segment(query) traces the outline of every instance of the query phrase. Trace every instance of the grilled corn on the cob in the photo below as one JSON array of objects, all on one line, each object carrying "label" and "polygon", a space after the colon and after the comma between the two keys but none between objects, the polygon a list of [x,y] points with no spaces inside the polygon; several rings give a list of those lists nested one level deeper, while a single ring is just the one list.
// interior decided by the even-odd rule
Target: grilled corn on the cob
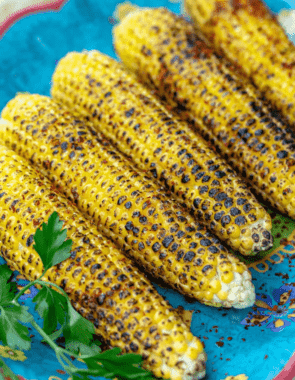
[{"label": "grilled corn on the cob", "polygon": [[154,87],[163,98],[182,117],[194,123],[194,128],[217,147],[225,159],[249,181],[250,186],[268,202],[281,211],[295,219],[295,139],[292,133],[285,130],[282,123],[271,117],[268,108],[254,96],[253,86],[247,87],[247,82],[242,82],[229,73],[228,68],[218,59],[213,50],[197,37],[191,24],[184,19],[163,8],[138,10],[127,15],[114,30],[115,47],[126,66],[135,71],[145,83]]},{"label": "grilled corn on the cob", "polygon": [[46,272],[45,279],[55,283],[62,287],[68,294],[74,307],[86,318],[93,322],[96,328],[96,332],[104,337],[109,345],[121,347],[124,352],[135,352],[144,356],[146,368],[150,369],[156,376],[173,379],[195,379],[204,376],[205,356],[201,342],[191,334],[180,318],[161,297],[145,277],[134,268],[129,260],[99,234],[95,226],[83,218],[67,200],[52,190],[50,182],[43,178],[20,157],[5,147],[0,146],[0,226],[1,254],[7,261],[11,268],[18,270],[30,280],[35,279],[43,273],[42,262],[33,248],[33,236],[36,231],[47,218],[49,213],[56,210],[68,231],[67,236],[73,240],[73,249],[70,258],[57,265]]},{"label": "grilled corn on the cob", "polygon": [[97,224],[98,229],[117,242],[119,246],[150,273],[164,280],[184,294],[210,305],[241,308],[252,306],[255,300],[254,288],[250,281],[251,275],[246,266],[231,254],[212,236],[188,214],[184,212],[157,188],[131,167],[123,156],[93,130],[89,130],[86,126],[57,103],[45,96],[24,94],[17,96],[7,104],[2,113],[3,117],[12,123],[0,122],[0,138],[3,143],[36,165],[54,184],[60,190]]},{"label": "grilled corn on the cob", "polygon": [[246,255],[269,248],[272,243],[270,217],[248,190],[243,182],[226,163],[223,159],[216,155],[202,138],[197,138],[185,123],[181,125],[171,118],[167,110],[116,61],[98,52],[94,51],[87,53],[70,53],[60,61],[53,76],[52,96],[69,107],[76,110],[102,132],[124,153],[132,158],[136,165],[142,169],[149,170],[155,179],[163,183],[180,202],[184,202],[195,211],[197,216],[215,234],[233,248]]},{"label": "grilled corn on the cob", "polygon": [[295,48],[276,18],[260,0],[222,0],[184,0],[185,8],[195,23],[197,29],[203,33],[216,50],[224,55],[242,71],[253,82],[275,109],[279,110],[291,123],[295,123],[295,87],[294,83],[295,73]]}]

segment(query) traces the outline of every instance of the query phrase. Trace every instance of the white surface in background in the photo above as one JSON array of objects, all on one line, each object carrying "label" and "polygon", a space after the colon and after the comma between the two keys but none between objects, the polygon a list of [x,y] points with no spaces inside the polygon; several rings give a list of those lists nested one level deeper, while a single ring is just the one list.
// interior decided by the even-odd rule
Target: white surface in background
[{"label": "white surface in background", "polygon": [[295,42],[295,10],[283,10],[283,11],[279,13],[278,18],[279,21],[282,25],[292,41]]},{"label": "white surface in background", "polygon": [[49,2],[53,0],[0,0],[0,24],[8,18],[6,17],[8,17],[15,12],[27,7],[31,5],[44,4],[48,3]]}]

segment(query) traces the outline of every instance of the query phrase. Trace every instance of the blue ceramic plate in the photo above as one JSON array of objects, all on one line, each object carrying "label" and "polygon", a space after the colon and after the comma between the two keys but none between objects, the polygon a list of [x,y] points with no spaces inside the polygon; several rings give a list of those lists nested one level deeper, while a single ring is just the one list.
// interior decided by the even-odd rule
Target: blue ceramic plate
[{"label": "blue ceramic plate", "polygon": [[[205,343],[205,348],[208,355],[206,380],[222,380],[228,375],[246,374],[250,380],[270,380],[280,373],[295,351],[295,316],[294,312],[295,288],[295,271],[291,256],[295,254],[295,246],[290,235],[294,227],[291,221],[285,219],[281,226],[277,227],[281,237],[289,236],[289,245],[278,248],[250,267],[260,304],[255,307],[242,310],[231,310],[207,307],[198,303],[189,303],[178,293],[170,289],[157,288],[161,294],[167,298],[174,307],[182,306],[186,309],[193,311],[191,331]],[[116,6],[116,0],[69,0],[59,12],[43,12],[24,17],[9,28],[0,42],[0,110],[18,92],[24,91],[49,95],[51,77],[58,60],[70,51],[97,49],[115,58],[111,35],[112,25],[111,17]],[[32,349],[24,354],[0,345],[0,356],[6,357],[6,362],[15,373],[28,379],[47,380],[68,379],[56,359],[51,349],[42,343],[37,331],[31,330],[33,337]],[[141,6],[165,6],[175,12],[180,14],[180,4],[166,0],[136,0],[135,3]],[[269,0],[268,4],[275,12],[294,4],[276,0]],[[23,296],[22,301],[32,308],[32,298],[37,291],[33,287],[30,293]],[[282,307],[278,305],[281,295],[289,291],[289,301]],[[18,277],[19,287],[26,282]],[[256,324],[259,317],[261,322]]]}]

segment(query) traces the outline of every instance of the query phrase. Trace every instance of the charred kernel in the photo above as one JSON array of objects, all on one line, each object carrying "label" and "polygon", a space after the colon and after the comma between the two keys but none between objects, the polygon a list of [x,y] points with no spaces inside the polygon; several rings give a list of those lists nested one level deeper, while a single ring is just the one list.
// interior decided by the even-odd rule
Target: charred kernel
[{"label": "charred kernel", "polygon": [[215,174],[216,177],[218,178],[222,178],[227,175],[226,174],[224,171],[223,171],[216,171]]},{"label": "charred kernel", "polygon": [[200,179],[204,176],[205,172],[200,172],[196,174],[195,179],[195,180],[199,180]]},{"label": "charred kernel", "polygon": [[133,204],[129,201],[125,203],[125,207],[126,209],[130,209],[132,205]]},{"label": "charred kernel", "polygon": [[183,149],[178,152],[178,156],[180,156],[186,152],[188,150],[185,149]]},{"label": "charred kernel", "polygon": [[179,261],[180,261],[184,254],[184,251],[182,250],[180,251],[178,251],[176,256],[176,260]]},{"label": "charred kernel", "polygon": [[220,201],[222,201],[226,199],[227,198],[227,194],[223,192],[220,192],[222,193],[218,193],[215,197],[215,200],[219,202]]},{"label": "charred kernel", "polygon": [[227,208],[231,207],[233,204],[233,199],[231,198],[227,198],[224,202],[224,206]]},{"label": "charred kernel", "polygon": [[258,234],[253,234],[252,237],[255,243],[256,241],[256,243],[259,242],[260,239]]},{"label": "charred kernel", "polygon": [[266,231],[265,230],[262,234],[264,238],[269,239],[271,239],[271,235],[270,232]]},{"label": "charred kernel", "polygon": [[155,231],[158,229],[158,225],[157,224],[153,224],[151,228],[154,232]]},{"label": "charred kernel", "polygon": [[130,347],[133,352],[137,352],[138,350],[138,345],[137,345],[133,342],[131,342],[130,345]]},{"label": "charred kernel", "polygon": [[188,251],[184,256],[183,260],[186,262],[188,262],[192,261],[195,256],[195,253],[192,251]]},{"label": "charred kernel", "polygon": [[256,145],[256,150],[260,151],[261,149],[265,147],[265,144],[264,143],[260,143]]},{"label": "charred kernel", "polygon": [[217,164],[218,165],[213,165],[209,166],[208,170],[211,171],[215,171],[221,166]]},{"label": "charred kernel", "polygon": [[155,178],[159,177],[157,176],[157,172],[156,168],[152,169],[150,171],[152,174],[154,178]]},{"label": "charred kernel", "polygon": [[143,216],[142,215],[139,219],[139,222],[143,224],[146,224],[147,222],[147,217]]},{"label": "charred kernel", "polygon": [[221,212],[217,212],[214,217],[215,221],[219,221],[221,219],[225,212],[223,211],[219,211]]},{"label": "charred kernel", "polygon": [[189,247],[191,249],[193,249],[197,247],[197,243],[193,242],[192,242]]},{"label": "charred kernel", "polygon": [[194,265],[201,266],[203,264],[203,260],[200,258],[198,258],[194,263],[196,264]]},{"label": "charred kernel", "polygon": [[192,168],[191,173],[191,174],[195,174],[197,171],[201,169],[201,166],[200,165],[196,165]]},{"label": "charred kernel", "polygon": [[277,153],[277,157],[281,159],[286,158],[288,156],[288,152],[286,151],[280,151]]},{"label": "charred kernel", "polygon": [[135,218],[139,216],[140,216],[140,212],[139,211],[135,211],[134,213],[133,211],[132,217]]},{"label": "charred kernel", "polygon": [[232,216],[236,216],[240,214],[241,214],[241,212],[238,208],[234,207],[230,209],[230,213]]},{"label": "charred kernel", "polygon": [[174,240],[173,236],[171,235],[172,236],[168,236],[163,239],[162,244],[165,248],[169,248],[168,247]]},{"label": "charred kernel", "polygon": [[199,189],[199,194],[203,194],[207,192],[208,190],[208,186],[200,186]]},{"label": "charred kernel", "polygon": [[63,142],[61,145],[61,149],[64,151],[67,149],[68,145],[68,143],[67,142]]},{"label": "charred kernel", "polygon": [[153,244],[152,248],[154,252],[158,252],[161,247],[161,245],[157,242]]},{"label": "charred kernel", "polygon": [[101,265],[99,264],[94,264],[91,268],[90,270],[91,274],[94,274],[96,270],[100,269],[101,267]]},{"label": "charred kernel", "polygon": [[237,204],[239,205],[242,205],[247,202],[247,199],[240,198],[237,200]]},{"label": "charred kernel", "polygon": [[139,241],[138,248],[140,251],[144,249],[145,247],[144,243],[140,242]]},{"label": "charred kernel", "polygon": [[235,219],[235,223],[240,226],[241,225],[242,225],[246,224],[246,220],[244,216],[239,216]]},{"label": "charred kernel", "polygon": [[202,271],[204,274],[214,268],[210,265],[205,265],[202,269]]},{"label": "charred kernel", "polygon": [[161,252],[159,256],[160,259],[162,259],[166,257],[168,255],[166,253],[162,252]]},{"label": "charred kernel", "polygon": [[201,203],[202,199],[200,198],[196,198],[195,200],[194,198],[193,204],[195,208],[198,208],[200,203]]},{"label": "charred kernel", "polygon": [[189,175],[183,175],[182,180],[181,179],[182,183],[187,183],[191,180],[190,179]]},{"label": "charred kernel", "polygon": [[127,278],[127,276],[123,274],[122,274],[118,276],[117,279],[119,281],[125,281]]},{"label": "charred kernel", "polygon": [[126,196],[122,196],[118,199],[117,204],[120,205],[128,198]]},{"label": "charred kernel", "polygon": [[106,296],[105,294],[101,294],[97,299],[97,303],[100,305],[102,305],[104,303]]},{"label": "charred kernel", "polygon": [[206,175],[206,176],[203,177],[202,182],[204,183],[209,181],[211,177]]},{"label": "charred kernel", "polygon": [[218,192],[218,190],[216,189],[212,189],[208,191],[210,192],[208,193],[210,197],[214,198],[214,197]]},{"label": "charred kernel", "polygon": [[231,222],[231,219],[229,215],[225,215],[227,216],[223,216],[221,219],[221,223],[223,227],[224,227]]},{"label": "charred kernel", "polygon": [[251,204],[249,203],[248,203],[244,205],[243,208],[244,212],[248,213],[252,208]]},{"label": "charred kernel", "polygon": [[211,246],[207,249],[212,253],[218,253],[219,251],[219,250],[216,246],[212,245],[214,246]]},{"label": "charred kernel", "polygon": [[213,180],[211,184],[213,186],[220,186],[220,182],[217,180]]},{"label": "charred kernel", "polygon": [[206,246],[207,247],[211,245],[213,243],[208,239],[202,239],[201,238],[200,243],[202,246]]},{"label": "charred kernel", "polygon": [[249,126],[253,125],[256,121],[255,119],[249,119],[246,123],[247,126]]},{"label": "charred kernel", "polygon": [[169,250],[172,252],[174,252],[178,249],[179,245],[180,244],[174,243],[173,243]]},{"label": "charred kernel", "polygon": [[126,223],[125,228],[127,231],[128,231],[132,230],[134,226],[133,227],[133,223],[130,221]]},{"label": "charred kernel", "polygon": [[34,239],[34,235],[33,234],[29,236],[26,242],[26,246],[28,247],[33,243]]}]

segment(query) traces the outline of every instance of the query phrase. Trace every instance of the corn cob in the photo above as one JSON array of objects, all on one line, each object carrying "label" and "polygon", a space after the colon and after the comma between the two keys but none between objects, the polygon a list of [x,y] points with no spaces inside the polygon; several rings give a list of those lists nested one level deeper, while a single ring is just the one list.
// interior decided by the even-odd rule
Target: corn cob
[{"label": "corn cob", "polygon": [[240,69],[242,73],[250,79],[271,103],[273,107],[281,112],[291,124],[295,122],[295,103],[294,99],[295,93],[294,76],[295,47],[290,41],[276,18],[264,4],[259,0],[252,1],[248,0],[225,0],[221,2],[217,0],[183,0],[186,10],[192,18],[198,30],[202,32],[218,52],[223,54]]},{"label": "corn cob", "polygon": [[54,98],[60,100],[67,106],[78,111],[86,120],[90,120],[96,128],[100,130],[124,153],[129,156],[138,167],[151,173],[156,181],[164,183],[165,187],[170,190],[178,201],[185,202],[208,228],[222,240],[235,249],[246,255],[269,248],[272,243],[270,217],[247,189],[244,183],[226,163],[223,159],[216,155],[204,140],[193,133],[186,124],[179,125],[151,94],[130,75],[126,71],[121,64],[98,52],[93,51],[89,53],[70,53],[59,62],[53,77],[52,93]]},{"label": "corn cob", "polygon": [[[89,130],[86,126],[50,98],[38,95],[22,94],[11,100],[3,110],[2,115],[7,122],[0,123],[0,138],[2,143],[27,159],[52,181],[57,189],[61,191],[97,224],[98,229],[118,243],[122,250],[134,259],[150,273],[166,282],[183,293],[209,305],[240,308],[252,306],[255,300],[254,288],[250,281],[251,275],[246,266],[231,254],[212,236],[188,214],[184,212],[165,196],[156,186],[134,170],[122,156],[105,140],[93,130]],[[73,148],[79,146],[78,151]]]},{"label": "corn cob", "polygon": [[67,236],[74,241],[71,257],[47,271],[44,278],[61,286],[67,292],[75,309],[86,318],[94,323],[97,333],[103,336],[109,346],[120,346],[124,352],[135,352],[144,356],[146,368],[152,370],[156,376],[173,379],[191,379],[204,377],[205,356],[201,342],[193,336],[177,314],[157,292],[145,277],[135,269],[129,260],[99,234],[94,225],[82,217],[68,201],[53,190],[49,181],[43,178],[20,157],[5,147],[0,146],[0,168],[1,172],[0,183],[0,226],[1,254],[7,261],[10,267],[19,271],[29,280],[38,278],[44,270],[41,260],[32,247],[34,234],[50,213],[56,210],[68,231]]},{"label": "corn cob", "polygon": [[141,80],[156,89],[157,93],[183,118],[192,122],[196,132],[202,134],[205,139],[212,142],[227,161],[248,181],[250,186],[261,196],[279,210],[295,219],[295,184],[294,180],[295,170],[295,138],[291,131],[270,115],[269,110],[260,100],[253,96],[255,92],[252,87],[230,74],[226,66],[205,43],[197,37],[191,24],[181,17],[176,16],[164,8],[138,10],[127,15],[114,31],[115,45],[117,52],[127,66],[138,74]]}]

